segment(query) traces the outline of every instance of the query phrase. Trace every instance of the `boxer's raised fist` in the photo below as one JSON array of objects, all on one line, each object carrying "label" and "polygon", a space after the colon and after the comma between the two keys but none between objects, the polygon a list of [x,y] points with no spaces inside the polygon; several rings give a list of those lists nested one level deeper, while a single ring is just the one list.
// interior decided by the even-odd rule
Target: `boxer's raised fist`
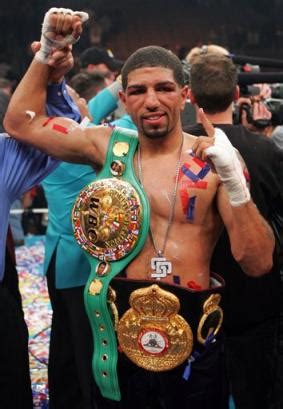
[{"label": "boxer's raised fist", "polygon": [[36,53],[35,58],[41,62],[46,64],[52,50],[57,49],[61,49],[68,45],[73,44],[78,41],[79,38],[82,31],[82,24],[89,19],[87,12],[75,11],[65,8],[57,8],[53,7],[45,14],[42,26],[40,42],[41,46],[40,50]]}]

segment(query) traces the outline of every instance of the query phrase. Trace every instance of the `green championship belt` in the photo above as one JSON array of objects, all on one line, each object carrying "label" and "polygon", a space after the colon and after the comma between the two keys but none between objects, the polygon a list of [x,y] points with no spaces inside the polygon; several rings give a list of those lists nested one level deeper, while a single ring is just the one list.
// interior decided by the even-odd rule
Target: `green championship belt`
[{"label": "green championship belt", "polygon": [[116,295],[109,285],[110,281],[129,264],[132,259],[140,252],[148,235],[150,215],[149,203],[136,177],[133,166],[133,160],[138,142],[137,132],[115,128],[112,134],[104,167],[94,182],[85,187],[80,193],[73,207],[72,218],[75,238],[81,247],[86,251],[91,267],[91,272],[84,293],[85,304],[92,331],[94,343],[94,350],[92,362],[93,374],[103,396],[113,400],[121,400],[117,372],[117,366],[118,354],[115,330],[118,320],[118,314],[114,303]]}]

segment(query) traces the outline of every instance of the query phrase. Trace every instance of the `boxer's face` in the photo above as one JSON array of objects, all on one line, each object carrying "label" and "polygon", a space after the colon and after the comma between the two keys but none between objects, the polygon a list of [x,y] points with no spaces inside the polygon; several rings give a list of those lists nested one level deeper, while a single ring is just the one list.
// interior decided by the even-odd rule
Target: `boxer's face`
[{"label": "boxer's face", "polygon": [[149,138],[153,139],[163,137],[172,131],[180,121],[180,112],[183,108],[186,100],[187,92],[187,88],[179,86],[176,82],[172,70],[164,67],[144,67],[131,71],[128,75],[128,81],[126,90],[121,95],[121,99],[124,103],[127,111],[136,125],[140,133]]}]

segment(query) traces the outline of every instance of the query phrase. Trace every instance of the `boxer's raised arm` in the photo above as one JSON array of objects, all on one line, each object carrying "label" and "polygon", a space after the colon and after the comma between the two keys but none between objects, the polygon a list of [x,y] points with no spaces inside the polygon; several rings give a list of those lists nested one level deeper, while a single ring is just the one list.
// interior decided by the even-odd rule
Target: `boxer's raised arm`
[{"label": "boxer's raised arm", "polygon": [[[81,129],[77,123],[65,118],[48,118],[45,113],[46,95],[46,90],[49,79],[54,74],[54,61],[59,62],[61,71],[63,66],[70,67],[70,61],[72,57],[70,44],[64,44],[63,48],[56,49],[51,52],[50,56],[43,61],[41,56],[36,55],[30,66],[15,91],[11,99],[4,121],[4,126],[8,134],[20,141],[31,144],[38,148],[43,150],[52,155],[64,160],[85,163],[101,163],[103,160],[111,130],[101,127],[90,129]],[[60,31],[57,37],[68,36],[74,39],[81,31],[81,21],[79,15],[73,14],[71,18],[69,13],[51,13],[53,26]],[[47,62],[53,65],[53,67],[48,65]],[[97,141],[99,146],[95,146]],[[61,22],[63,17],[64,23]]]}]

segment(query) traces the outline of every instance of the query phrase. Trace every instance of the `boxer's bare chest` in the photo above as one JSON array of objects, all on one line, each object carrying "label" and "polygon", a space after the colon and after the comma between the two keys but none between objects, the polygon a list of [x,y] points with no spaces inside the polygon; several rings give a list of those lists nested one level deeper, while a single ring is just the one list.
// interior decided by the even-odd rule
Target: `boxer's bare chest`
[{"label": "boxer's bare chest", "polygon": [[[143,249],[139,255],[128,268],[129,278],[150,278],[152,271],[152,261],[159,255],[166,259],[165,263],[169,263],[173,272],[179,275],[181,282],[186,281],[188,268],[190,264],[190,277],[194,278],[199,271],[205,272],[202,284],[206,285],[209,272],[209,261],[212,249],[219,233],[220,222],[215,203],[215,199],[219,181],[218,176],[212,172],[209,164],[198,159],[192,154],[191,149],[184,149],[180,156],[180,160],[176,162],[176,157],[172,161],[172,155],[151,157],[142,162],[142,171],[137,165],[136,170],[138,176],[141,180],[150,202],[151,213],[150,220],[150,233]],[[173,274],[165,278],[165,281],[172,280]]]}]

